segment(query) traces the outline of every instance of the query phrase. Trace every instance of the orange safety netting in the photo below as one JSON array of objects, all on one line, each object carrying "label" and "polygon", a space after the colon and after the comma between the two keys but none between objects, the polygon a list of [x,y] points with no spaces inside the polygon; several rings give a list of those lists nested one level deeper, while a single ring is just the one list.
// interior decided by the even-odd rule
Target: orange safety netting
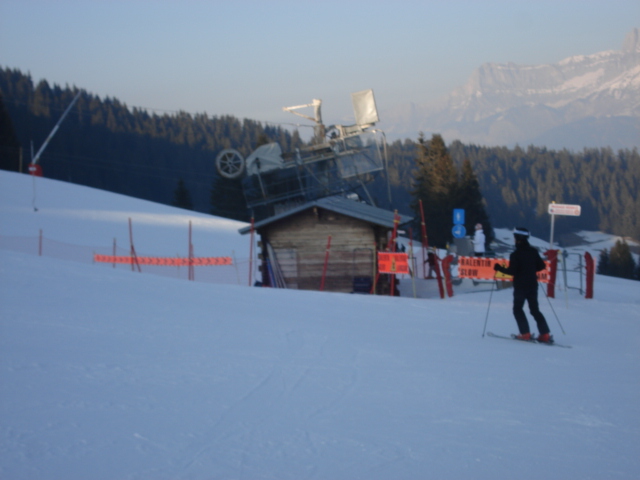
[{"label": "orange safety netting", "polygon": [[146,265],[169,266],[210,266],[233,265],[231,257],[161,257],[119,256],[94,254],[94,261],[101,263],[133,264]]},{"label": "orange safety netting", "polygon": [[[506,259],[479,257],[466,257],[462,256],[458,258],[458,277],[465,278],[491,280],[512,281],[513,277],[494,270],[494,265],[499,264],[507,268],[510,262]],[[550,266],[550,262],[545,262],[547,268],[537,273],[538,281],[545,283],[549,283]]]}]

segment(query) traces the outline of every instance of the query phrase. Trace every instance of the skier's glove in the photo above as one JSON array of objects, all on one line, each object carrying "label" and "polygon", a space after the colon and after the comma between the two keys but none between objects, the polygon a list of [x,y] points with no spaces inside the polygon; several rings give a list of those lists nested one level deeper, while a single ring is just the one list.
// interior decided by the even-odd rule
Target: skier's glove
[{"label": "skier's glove", "polygon": [[495,264],[494,265],[494,271],[499,272],[497,271],[502,271],[502,266],[497,263]]}]

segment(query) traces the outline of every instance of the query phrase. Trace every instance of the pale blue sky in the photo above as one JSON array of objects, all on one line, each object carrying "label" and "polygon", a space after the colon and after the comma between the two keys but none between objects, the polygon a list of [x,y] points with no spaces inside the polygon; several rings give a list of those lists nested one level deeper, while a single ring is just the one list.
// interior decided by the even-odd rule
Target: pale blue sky
[{"label": "pale blue sky", "polygon": [[384,110],[409,103],[426,104],[465,83],[475,68],[486,62],[529,64],[554,63],[568,56],[620,49],[625,35],[640,24],[640,0],[365,0],[234,0],[228,1],[178,0],[0,0],[0,66],[30,72],[35,82],[43,78],[60,86],[75,85],[101,97],[113,96],[129,105],[165,111],[183,110],[191,113],[226,114],[263,121],[296,123],[303,120],[282,111],[282,107],[308,103],[314,98],[322,99],[325,124],[350,122],[353,118],[349,93],[373,87],[384,129]]}]

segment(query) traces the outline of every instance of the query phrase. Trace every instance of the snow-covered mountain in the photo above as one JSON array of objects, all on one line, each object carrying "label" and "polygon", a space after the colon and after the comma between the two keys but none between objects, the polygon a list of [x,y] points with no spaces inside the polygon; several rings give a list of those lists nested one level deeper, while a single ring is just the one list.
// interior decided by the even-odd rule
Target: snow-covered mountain
[{"label": "snow-covered mountain", "polygon": [[411,107],[385,113],[384,117],[388,122],[387,131],[391,136],[416,138],[418,132],[442,134],[447,142],[458,139],[466,143],[493,145],[537,144],[555,148],[580,149],[586,147],[610,146],[614,148],[632,148],[640,145],[640,33],[636,27],[625,39],[621,50],[574,56],[551,65],[484,64],[473,73],[467,83],[436,103]]}]

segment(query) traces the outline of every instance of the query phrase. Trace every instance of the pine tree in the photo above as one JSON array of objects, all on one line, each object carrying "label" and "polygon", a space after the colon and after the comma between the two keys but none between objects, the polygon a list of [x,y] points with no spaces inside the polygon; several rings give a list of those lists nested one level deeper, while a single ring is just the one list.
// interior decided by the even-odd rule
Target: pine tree
[{"label": "pine tree", "polygon": [[457,171],[453,162],[440,135],[434,134],[429,142],[425,141],[424,136],[421,134],[418,140],[418,149],[416,163],[417,167],[412,194],[414,198],[413,207],[417,214],[416,218],[420,219],[419,200],[422,200],[429,245],[443,248],[452,238],[451,232],[453,225],[453,210],[456,198],[458,187]]},{"label": "pine tree", "polygon": [[608,249],[604,248],[600,253],[596,273],[604,275],[609,275],[610,269],[610,258]]},{"label": "pine tree", "polygon": [[263,145],[270,143],[271,141],[265,132],[261,132],[258,136],[256,143],[256,148],[257,148]]},{"label": "pine tree", "polygon": [[636,266],[628,245],[624,239],[617,239],[615,246],[611,248],[609,263],[610,261],[610,275],[613,276],[629,279],[633,278]]},{"label": "pine tree", "polygon": [[190,194],[182,178],[178,180],[178,184],[174,192],[174,197],[172,205],[184,209],[193,210],[193,206]]},{"label": "pine tree", "polygon": [[461,176],[455,202],[455,208],[460,208],[465,210],[465,226],[468,234],[473,235],[477,223],[482,224],[487,244],[490,244],[494,237],[489,217],[486,211],[483,197],[480,188],[478,180],[474,172],[469,159],[463,160]]},{"label": "pine tree", "polygon": [[[415,216],[417,226],[416,231],[421,231],[421,215],[420,202],[422,202],[422,207],[426,210],[431,203],[431,189],[432,169],[427,157],[427,143],[425,139],[424,134],[420,132],[417,145],[416,158],[416,169],[415,176],[413,180],[413,188],[411,193],[414,200],[412,203],[412,208],[416,214]],[[427,236],[430,237],[430,229],[427,229]],[[430,243],[430,238],[427,239]]]},{"label": "pine tree", "polygon": [[246,201],[244,196],[240,179],[227,179],[219,175],[215,177],[212,185],[210,199],[210,213],[224,218],[229,218],[241,221],[250,221],[249,214],[246,205]]},{"label": "pine tree", "polygon": [[4,106],[3,95],[0,93],[0,169],[19,172],[20,166],[20,145],[18,140],[10,117]]},{"label": "pine tree", "polygon": [[41,80],[36,87],[33,95],[33,99],[31,107],[32,113],[36,116],[50,117],[51,113],[52,93],[48,83],[46,80]]}]

